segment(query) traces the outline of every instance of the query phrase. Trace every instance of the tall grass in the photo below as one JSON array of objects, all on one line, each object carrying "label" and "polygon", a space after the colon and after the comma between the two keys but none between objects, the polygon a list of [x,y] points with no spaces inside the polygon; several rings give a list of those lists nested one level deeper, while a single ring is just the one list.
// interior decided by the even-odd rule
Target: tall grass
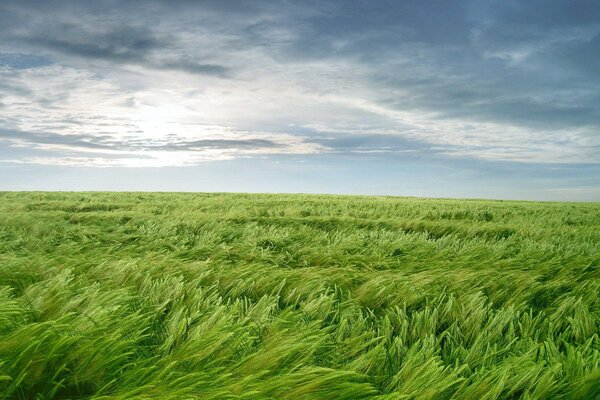
[{"label": "tall grass", "polygon": [[402,198],[287,195],[103,193],[0,193],[0,399],[94,398],[105,399],[600,399],[600,204],[437,200]]}]

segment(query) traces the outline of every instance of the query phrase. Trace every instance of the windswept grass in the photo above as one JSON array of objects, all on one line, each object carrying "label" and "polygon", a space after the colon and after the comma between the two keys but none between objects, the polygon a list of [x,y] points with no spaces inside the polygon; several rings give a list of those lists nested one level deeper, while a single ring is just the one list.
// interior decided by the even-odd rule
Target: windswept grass
[{"label": "windswept grass", "polygon": [[92,398],[109,399],[600,399],[600,204],[433,200],[401,198],[287,195],[98,193],[0,193],[0,399]]}]

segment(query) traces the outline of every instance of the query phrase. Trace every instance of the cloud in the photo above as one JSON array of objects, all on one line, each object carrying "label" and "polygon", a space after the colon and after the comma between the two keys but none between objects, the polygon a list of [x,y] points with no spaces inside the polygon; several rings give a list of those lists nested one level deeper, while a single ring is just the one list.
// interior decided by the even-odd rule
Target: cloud
[{"label": "cloud", "polygon": [[150,31],[146,29],[127,26],[120,26],[107,32],[91,33],[79,28],[77,25],[60,25],[50,34],[25,36],[16,37],[26,43],[49,50],[87,58],[95,58],[118,62],[137,61],[144,61],[151,51],[160,47],[160,41],[152,35]]},{"label": "cloud", "polygon": [[33,68],[50,65],[54,62],[49,58],[36,55],[29,54],[11,53],[4,54],[0,53],[0,66],[6,66],[17,69],[22,69]]},{"label": "cloud", "polygon": [[114,142],[106,137],[95,135],[89,135],[57,134],[46,132],[27,132],[12,130],[0,129],[0,141],[7,141],[22,145],[52,145],[63,146],[73,148],[81,148],[99,150],[108,150],[117,149]]},{"label": "cloud", "polygon": [[[47,151],[100,152],[92,157],[71,153],[68,163],[101,165],[104,153],[150,154],[170,166],[178,152],[187,163],[263,154],[341,153],[360,154],[382,152],[404,156],[412,154],[526,162],[597,163],[600,146],[600,56],[596,50],[600,40],[599,10],[592,1],[577,1],[577,5],[561,0],[522,2],[505,1],[407,2],[331,1],[292,3],[283,1],[223,2],[164,1],[136,2],[99,1],[94,3],[69,1],[21,2],[7,0],[0,5],[0,127],[5,141]],[[37,154],[37,163],[49,158]]]},{"label": "cloud", "polygon": [[154,64],[154,67],[169,70],[177,70],[191,73],[193,74],[210,75],[223,78],[231,77],[231,72],[230,68],[215,64],[203,64],[184,58],[181,59],[166,61],[160,63]]},{"label": "cloud", "polygon": [[78,166],[168,166],[189,165],[204,161],[221,160],[250,155],[299,154],[309,154],[327,151],[327,147],[316,143],[312,143],[290,135],[276,135],[257,132],[233,132],[222,128],[218,138],[193,139],[189,140],[173,135],[158,139],[139,137],[121,138],[109,135],[73,134],[61,134],[45,132],[28,132],[0,128],[0,148],[5,147],[17,149],[23,154],[19,159],[5,158],[1,161],[16,163],[46,163],[59,165],[64,160],[65,165]]},{"label": "cloud", "polygon": [[[132,22],[127,18],[107,18],[101,15],[95,15],[92,10],[86,9],[81,16],[73,15],[67,10],[51,18],[31,18],[32,9],[12,6],[7,8],[7,13],[24,22],[19,28],[0,28],[0,34],[17,49],[30,49],[60,58],[67,57],[71,62],[79,60],[99,61],[109,64],[132,64],[156,69],[177,70],[193,74],[209,75],[224,78],[229,76],[231,71],[227,66],[203,62],[200,55],[192,55],[179,51],[174,54],[166,50],[178,46],[178,36],[172,31],[157,31],[150,29],[142,22]],[[33,64],[45,65],[46,57],[27,54],[21,54],[20,59],[12,60],[11,65],[27,63],[27,57],[29,66]],[[51,14],[57,10],[47,11]],[[63,8],[59,4],[58,9]],[[10,55],[4,55],[1,59]]]},{"label": "cloud", "polygon": [[27,44],[45,51],[55,52],[86,59],[99,60],[110,63],[117,63],[136,64],[151,68],[182,71],[194,74],[210,75],[224,78],[230,76],[230,68],[217,64],[203,63],[187,55],[178,55],[166,58],[160,54],[162,50],[169,46],[169,41],[177,40],[172,37],[157,37],[153,32],[146,28],[125,25],[109,26],[98,32],[90,32],[78,26],[70,24],[58,27],[52,35],[48,36],[48,32],[40,32],[17,38]]}]

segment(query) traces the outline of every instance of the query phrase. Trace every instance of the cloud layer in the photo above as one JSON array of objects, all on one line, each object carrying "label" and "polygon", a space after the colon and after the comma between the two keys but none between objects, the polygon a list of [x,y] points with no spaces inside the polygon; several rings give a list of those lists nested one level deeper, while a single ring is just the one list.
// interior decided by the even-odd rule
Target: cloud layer
[{"label": "cloud layer", "polygon": [[305,154],[348,154],[383,153],[539,163],[600,164],[600,9],[594,1],[377,1],[309,1],[305,2],[265,1],[154,1],[143,2],[7,1],[0,6],[0,162],[100,166],[177,166],[242,157]]}]

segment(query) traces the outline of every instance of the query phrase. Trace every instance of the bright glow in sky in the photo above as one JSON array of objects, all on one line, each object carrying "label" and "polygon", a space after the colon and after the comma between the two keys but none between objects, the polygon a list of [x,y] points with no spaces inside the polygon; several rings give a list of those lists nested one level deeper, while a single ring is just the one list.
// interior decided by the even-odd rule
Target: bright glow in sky
[{"label": "bright glow in sky", "polygon": [[0,190],[149,190],[311,192],[600,201],[600,9],[594,0],[478,1],[226,1],[26,1],[4,0],[0,5]]}]

